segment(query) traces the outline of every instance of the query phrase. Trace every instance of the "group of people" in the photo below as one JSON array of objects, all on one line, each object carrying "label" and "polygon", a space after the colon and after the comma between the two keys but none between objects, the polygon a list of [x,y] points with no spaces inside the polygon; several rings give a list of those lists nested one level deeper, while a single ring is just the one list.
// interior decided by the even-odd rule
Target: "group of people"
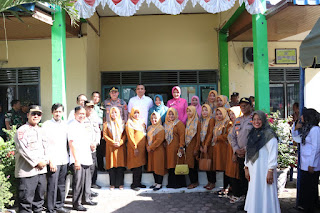
[{"label": "group of people", "polygon": [[[65,183],[68,164],[73,172],[72,200],[73,210],[86,211],[85,205],[98,205],[92,199],[99,194],[90,189],[100,187],[96,185],[100,151],[104,152],[105,160],[105,168],[109,173],[111,190],[124,188],[124,173],[126,168],[131,170],[133,175],[131,189],[136,190],[147,187],[141,183],[143,168],[146,164],[147,171],[153,173],[154,183],[150,188],[156,191],[162,189],[163,175],[168,174],[168,188],[178,188],[185,187],[192,189],[198,187],[199,160],[204,159],[212,160],[209,167],[205,169],[208,181],[204,188],[211,190],[215,188],[216,171],[224,172],[224,188],[216,193],[220,196],[230,195],[230,203],[239,203],[238,209],[245,209],[248,213],[263,212],[281,212],[277,194],[277,136],[270,127],[265,113],[261,111],[253,111],[252,101],[248,98],[243,98],[231,108],[226,97],[213,90],[209,92],[206,103],[201,105],[197,96],[192,97],[190,107],[185,99],[181,98],[181,90],[177,85],[171,89],[173,97],[165,106],[161,95],[155,95],[153,100],[145,95],[146,91],[144,85],[137,85],[136,90],[137,96],[130,99],[128,104],[119,98],[119,90],[115,87],[110,88],[110,97],[100,106],[100,92],[92,92],[92,100],[87,100],[86,96],[82,94],[77,97],[77,107],[70,112],[67,122],[62,119],[64,109],[62,105],[57,103],[52,106],[52,119],[43,123],[41,129],[38,125],[41,119],[42,111],[40,106],[31,105],[27,117],[29,122],[19,128],[15,137],[17,152],[15,157],[16,163],[16,176],[19,180],[19,212],[39,212],[43,209],[45,191],[47,191],[47,212],[69,212],[63,207],[65,196]],[[188,164],[190,184],[186,186],[186,176],[175,173],[176,164]],[[306,118],[302,130],[308,126],[309,130],[302,131],[302,139],[308,145],[308,134],[315,132],[310,130],[312,126]],[[318,161],[310,166],[316,165],[312,171],[317,171]],[[105,141],[105,149],[101,144]]]}]

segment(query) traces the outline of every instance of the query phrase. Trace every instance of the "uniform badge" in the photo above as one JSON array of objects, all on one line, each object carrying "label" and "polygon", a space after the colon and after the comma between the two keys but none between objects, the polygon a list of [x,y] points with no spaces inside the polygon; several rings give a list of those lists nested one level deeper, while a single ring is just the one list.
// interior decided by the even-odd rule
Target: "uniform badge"
[{"label": "uniform badge", "polygon": [[25,132],[18,132],[18,139],[21,140],[23,139],[24,133]]},{"label": "uniform badge", "polygon": [[236,121],[236,124],[240,124],[241,123],[238,119],[238,121]]},{"label": "uniform badge", "polygon": [[124,104],[124,109],[127,110],[128,109],[126,104],[125,106]]}]

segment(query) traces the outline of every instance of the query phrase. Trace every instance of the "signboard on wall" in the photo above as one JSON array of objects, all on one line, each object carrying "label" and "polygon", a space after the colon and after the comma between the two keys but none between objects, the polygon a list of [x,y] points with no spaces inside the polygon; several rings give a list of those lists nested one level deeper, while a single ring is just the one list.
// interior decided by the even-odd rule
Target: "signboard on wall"
[{"label": "signboard on wall", "polygon": [[275,49],[275,63],[278,64],[297,64],[297,52],[295,48],[291,48],[293,49]]}]

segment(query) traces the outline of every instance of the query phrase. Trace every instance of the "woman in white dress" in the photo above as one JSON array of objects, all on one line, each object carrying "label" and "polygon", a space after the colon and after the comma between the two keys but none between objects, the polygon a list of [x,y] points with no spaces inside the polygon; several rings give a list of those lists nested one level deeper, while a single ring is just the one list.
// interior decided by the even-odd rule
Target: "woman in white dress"
[{"label": "woman in white dress", "polygon": [[277,143],[278,141],[276,135],[269,125],[267,119],[266,114],[262,111],[254,111],[252,121],[253,127],[248,136],[247,148],[245,166],[245,175],[249,182],[248,190],[244,210],[250,213],[277,213],[281,212],[277,193],[277,163],[278,147]]}]

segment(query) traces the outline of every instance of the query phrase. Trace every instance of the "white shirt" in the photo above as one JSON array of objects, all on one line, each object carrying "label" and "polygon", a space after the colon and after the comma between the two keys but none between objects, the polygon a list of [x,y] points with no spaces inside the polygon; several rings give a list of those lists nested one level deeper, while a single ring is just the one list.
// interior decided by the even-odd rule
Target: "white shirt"
[{"label": "white shirt", "polygon": [[153,107],[153,102],[151,98],[147,96],[143,95],[140,99],[139,96],[132,97],[129,101],[128,106],[128,113],[130,114],[132,108],[138,108],[140,111],[140,118],[142,118],[147,126],[148,122],[148,112],[151,107]]},{"label": "white shirt", "polygon": [[308,167],[314,167],[314,171],[320,171],[320,127],[316,126],[312,127],[306,138],[305,143],[306,144],[301,144],[302,138],[301,140],[301,135],[299,135],[298,130],[294,130],[295,128],[295,123],[293,126],[292,132],[292,136],[295,142],[300,143],[301,143],[300,148],[301,157],[300,166],[301,170],[308,171]]},{"label": "white shirt", "polygon": [[[73,141],[74,150],[76,155],[77,159],[81,165],[85,165],[89,166],[93,164],[90,145],[91,145],[91,128],[87,125],[85,123],[81,123],[74,119],[69,123],[68,128],[68,142]],[[73,155],[70,149],[70,164],[76,163]]]},{"label": "white shirt", "polygon": [[52,119],[43,123],[42,128],[44,133],[47,140],[47,144],[48,154],[49,160],[55,165],[63,165],[68,164],[69,160],[69,155],[67,149],[67,126],[66,122],[62,120],[57,122],[53,119]]},{"label": "white shirt", "polygon": [[71,110],[68,117],[68,122],[67,120],[68,124],[70,124],[73,119],[74,121],[75,115],[74,117],[75,111],[74,109],[72,110]]},{"label": "white shirt", "polygon": [[[101,134],[101,132],[99,126],[99,118],[94,111],[88,118],[87,116],[84,122],[86,126],[86,128],[90,129],[90,140],[91,144],[96,146],[100,144]],[[97,151],[96,150],[96,149],[92,151],[93,152]]]}]

